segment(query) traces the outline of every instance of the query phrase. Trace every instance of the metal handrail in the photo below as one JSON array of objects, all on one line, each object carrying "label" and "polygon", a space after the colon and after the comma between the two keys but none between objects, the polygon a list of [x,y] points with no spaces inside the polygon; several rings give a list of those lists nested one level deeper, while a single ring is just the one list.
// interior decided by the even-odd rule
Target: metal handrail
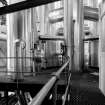
[{"label": "metal handrail", "polygon": [[68,60],[57,72],[53,74],[53,76],[45,85],[33,99],[31,103],[29,104],[32,105],[41,105],[41,103],[42,103],[49,92],[59,79],[60,75],[69,63],[70,61],[70,59],[68,59]]}]

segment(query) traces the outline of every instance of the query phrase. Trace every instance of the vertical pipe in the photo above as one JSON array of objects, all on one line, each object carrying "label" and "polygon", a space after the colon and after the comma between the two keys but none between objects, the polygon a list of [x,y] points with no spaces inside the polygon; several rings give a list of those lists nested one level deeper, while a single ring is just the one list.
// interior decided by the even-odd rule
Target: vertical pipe
[{"label": "vertical pipe", "polygon": [[83,4],[83,0],[79,0],[79,9],[77,10],[79,10],[78,14],[79,18],[78,17],[79,21],[78,19],[79,23],[79,70],[82,70],[83,69],[84,59],[84,55],[83,57],[84,53],[84,47],[83,36],[83,32],[84,20],[83,9],[84,11]]},{"label": "vertical pipe", "polygon": [[77,71],[81,71],[83,66],[83,58],[84,60],[83,56],[84,52],[83,37],[83,24],[84,20],[83,11],[84,10],[83,7],[83,0],[73,0],[73,19],[75,19],[74,32],[74,47],[75,45],[74,50],[74,70]]},{"label": "vertical pipe", "polygon": [[41,9],[41,10],[40,14],[41,12],[40,16],[41,14],[40,21],[40,25],[41,23],[40,30],[40,34],[43,35],[45,34],[45,5],[44,5],[40,7]]},{"label": "vertical pipe", "polygon": [[67,50],[67,56],[69,56],[71,60],[70,69],[71,71],[72,67],[72,62],[73,64],[72,55],[73,48],[72,43],[73,45],[72,40],[72,34],[73,36],[72,32],[73,18],[73,1],[71,0],[64,0],[64,35],[66,40]]},{"label": "vertical pipe", "polygon": [[99,35],[100,33],[99,38],[99,53],[100,57],[98,58],[100,59],[99,62],[100,60],[99,65],[99,85],[100,89],[103,93],[105,96],[105,15],[102,17],[101,17],[105,11],[105,1],[103,0],[102,4],[100,6],[100,21],[99,19],[100,25],[100,31]]},{"label": "vertical pipe", "polygon": [[55,84],[53,88],[52,95],[53,105],[54,105],[58,104],[56,103],[57,99],[57,84]]},{"label": "vertical pipe", "polygon": [[4,91],[4,96],[6,99],[6,105],[8,105],[8,100],[9,102],[8,97],[8,90]]},{"label": "vertical pipe", "polygon": [[15,43],[15,49],[16,53],[15,51],[16,57],[16,71],[17,75],[16,73],[16,79],[19,80],[23,79],[23,74],[22,70],[23,72],[22,67],[23,67],[22,62],[22,54],[21,56],[22,51],[21,44],[20,40],[16,40],[18,41]]},{"label": "vertical pipe", "polygon": [[101,91],[101,55],[100,57],[101,51],[101,36],[100,38],[101,34],[101,7],[102,3],[99,7],[99,87]]},{"label": "vertical pipe", "polygon": [[[33,24],[34,20],[34,8],[32,8],[31,11],[31,20],[32,30],[31,28],[32,32],[31,30],[32,34],[32,49],[31,47],[32,51],[32,65],[33,69],[32,67],[33,71],[33,76],[35,76],[35,72],[36,74],[35,69],[35,65],[34,56],[35,58],[34,53],[34,42],[35,44],[34,39],[34,22]],[[36,29],[36,31],[37,31],[37,30]]]}]

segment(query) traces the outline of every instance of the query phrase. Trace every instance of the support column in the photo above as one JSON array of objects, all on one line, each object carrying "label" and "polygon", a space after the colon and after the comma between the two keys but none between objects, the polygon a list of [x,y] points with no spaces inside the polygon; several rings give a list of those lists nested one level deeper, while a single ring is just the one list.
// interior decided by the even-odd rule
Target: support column
[{"label": "support column", "polygon": [[43,35],[45,34],[45,6],[44,5],[40,7],[40,11],[41,9],[40,14],[40,34]]},{"label": "support column", "polygon": [[84,11],[83,6],[83,0],[79,0],[79,13],[78,11],[79,15],[78,13],[79,18],[78,22],[79,20],[79,70],[81,71],[83,69],[84,55],[83,57],[84,53],[84,49],[83,36],[83,32],[84,20],[83,9]]},{"label": "support column", "polygon": [[100,7],[100,26],[99,39],[99,87],[105,96],[105,15],[102,17],[101,17],[105,11],[105,1],[103,1]]},{"label": "support column", "polygon": [[73,6],[73,19],[75,20],[74,31],[74,70],[77,71],[81,71],[83,67],[83,61],[84,57],[83,59],[84,51],[83,36],[83,25],[84,21],[83,10],[83,0],[74,0],[73,3],[74,3]]},{"label": "support column", "polygon": [[73,59],[72,60],[73,52],[73,48],[72,43],[73,45],[72,40],[73,42],[72,37],[73,34],[72,31],[73,27],[72,29],[73,21],[73,0],[64,0],[64,35],[66,40],[67,50],[67,56],[69,56],[71,60],[70,65],[70,69],[72,69]]}]

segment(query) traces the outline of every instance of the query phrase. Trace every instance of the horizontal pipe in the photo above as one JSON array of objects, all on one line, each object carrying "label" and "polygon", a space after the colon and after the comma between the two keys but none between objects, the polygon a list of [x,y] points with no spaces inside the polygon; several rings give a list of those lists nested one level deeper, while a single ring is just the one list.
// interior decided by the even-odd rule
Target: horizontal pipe
[{"label": "horizontal pipe", "polygon": [[50,19],[49,17],[49,22],[53,24],[59,22],[60,22],[64,20],[64,19],[63,15],[62,17],[54,19]]},{"label": "horizontal pipe", "polygon": [[32,101],[30,105],[41,105],[41,104],[47,95],[48,93],[51,89],[55,83],[57,79],[55,76],[53,77],[49,80],[49,81],[41,90]]},{"label": "horizontal pipe", "polygon": [[52,88],[54,86],[58,79],[59,76],[60,78],[60,75],[66,66],[69,64],[70,60],[70,59],[58,70],[57,74],[56,72],[55,74],[45,85],[36,96],[35,96],[30,104],[31,105],[41,105],[41,104],[44,100],[47,95]]},{"label": "horizontal pipe", "polygon": [[99,20],[99,18],[98,14],[96,14],[89,12],[91,13],[88,12],[86,13],[84,13],[84,19],[86,20],[95,21],[95,22]]},{"label": "horizontal pipe", "polygon": [[55,40],[53,41],[61,40],[65,40],[65,38],[60,36],[52,36],[44,35],[40,35],[39,38],[41,40]]},{"label": "horizontal pipe", "polygon": [[88,20],[97,21],[99,20],[99,14],[98,11],[99,13],[98,8],[88,7],[90,6],[84,6],[84,19]]},{"label": "horizontal pipe", "polygon": [[62,72],[69,63],[70,61],[70,59],[68,59],[68,61],[58,70],[55,74],[55,76],[59,77]]},{"label": "horizontal pipe", "polygon": [[84,6],[84,10],[87,11],[92,11],[96,13],[100,12],[99,11],[98,8],[96,8],[88,6]]},{"label": "horizontal pipe", "polygon": [[97,38],[86,38],[82,40],[84,41],[90,41],[99,40],[98,36]]},{"label": "horizontal pipe", "polygon": [[61,11],[65,8],[63,7],[59,7],[61,8],[54,9],[49,12],[51,13],[52,12]]},{"label": "horizontal pipe", "polygon": [[27,9],[34,7],[40,6],[43,5],[57,1],[61,1],[59,0],[25,0],[27,1],[23,1],[18,3],[11,4],[0,8],[0,15],[8,14],[11,13],[22,10]]}]

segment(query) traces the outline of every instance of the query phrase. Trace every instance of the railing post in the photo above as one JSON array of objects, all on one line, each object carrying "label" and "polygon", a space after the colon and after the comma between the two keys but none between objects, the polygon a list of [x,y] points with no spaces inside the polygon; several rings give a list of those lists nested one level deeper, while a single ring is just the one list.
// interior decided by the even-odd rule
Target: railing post
[{"label": "railing post", "polygon": [[57,82],[54,86],[52,91],[52,95],[53,105],[56,105],[57,97]]},{"label": "railing post", "polygon": [[69,72],[70,67],[69,66],[71,65],[68,64],[66,68],[66,78],[68,83],[69,74],[70,70]]},{"label": "railing post", "polygon": [[70,95],[71,89],[69,85],[69,88],[67,98],[67,105],[71,104],[70,103]]},{"label": "railing post", "polygon": [[7,90],[5,91],[4,92],[4,97],[6,97],[6,105],[8,105],[8,90]]}]

